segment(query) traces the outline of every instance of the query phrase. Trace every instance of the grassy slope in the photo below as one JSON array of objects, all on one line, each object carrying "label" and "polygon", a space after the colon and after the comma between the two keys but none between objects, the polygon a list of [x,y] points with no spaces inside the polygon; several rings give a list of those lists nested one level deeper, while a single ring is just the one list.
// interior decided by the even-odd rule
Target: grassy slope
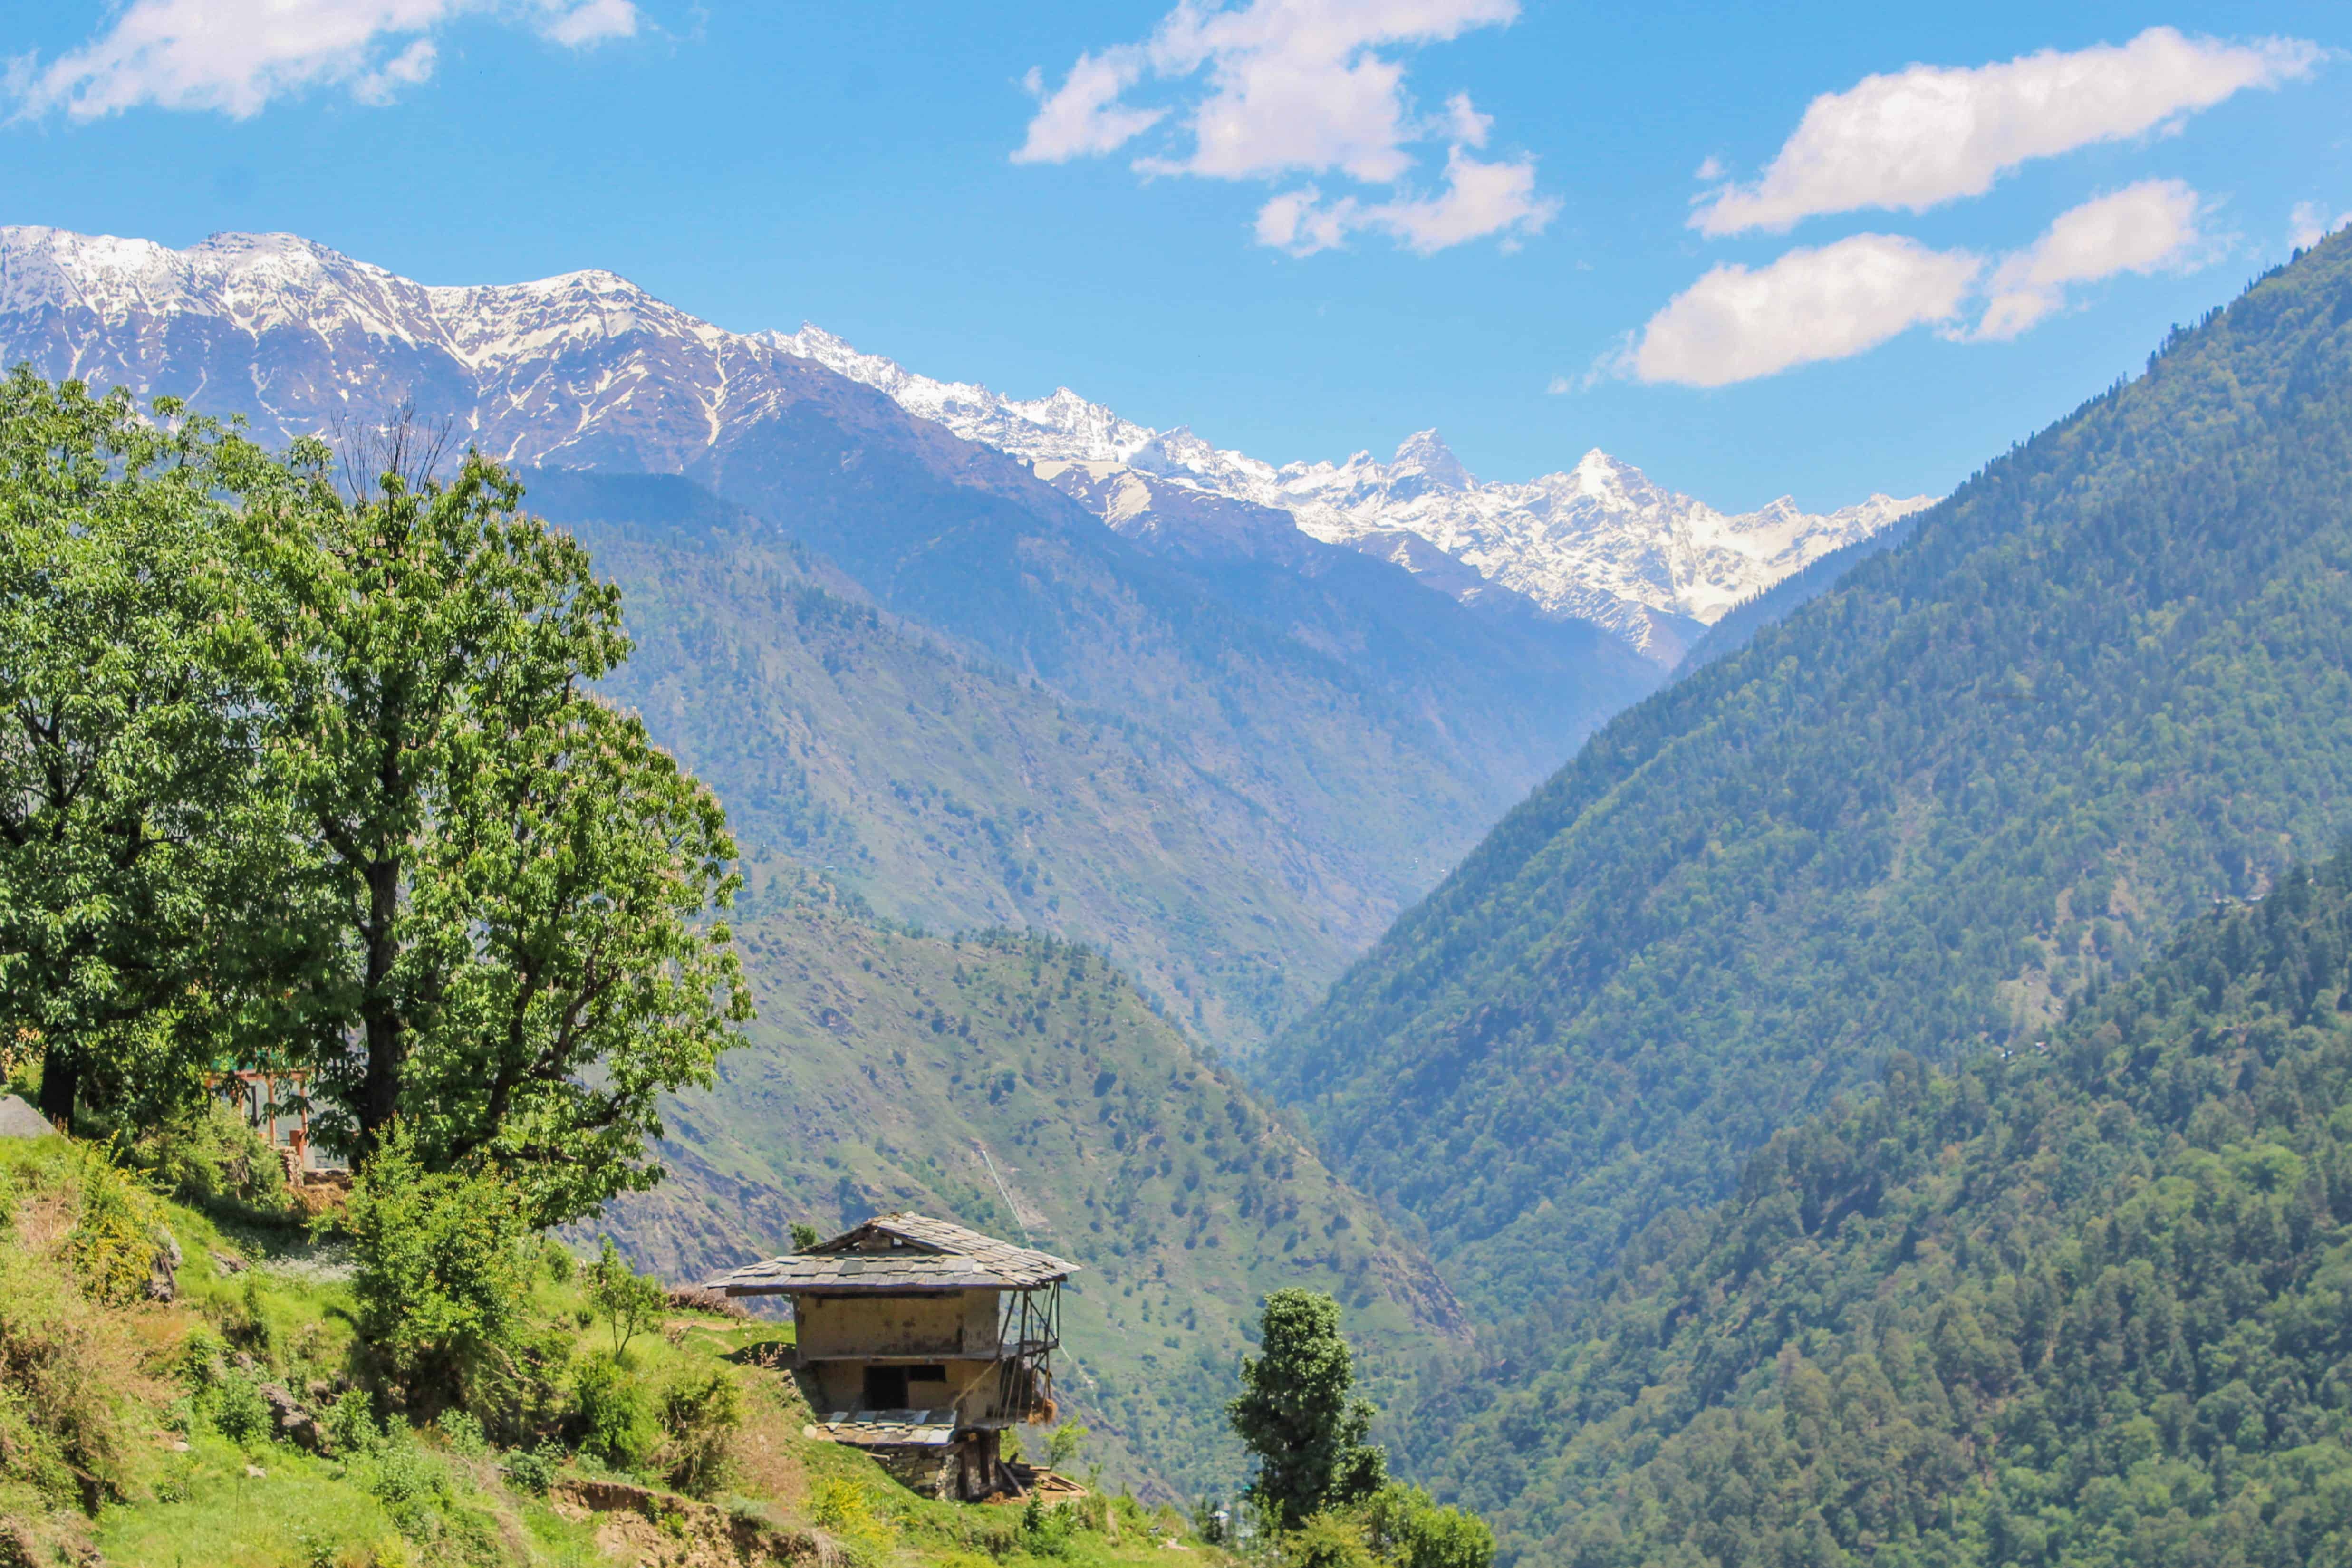
[{"label": "grassy slope", "polygon": [[[0,1440],[0,1561],[102,1561],[120,1568],[413,1568],[463,1563],[474,1568],[602,1568],[605,1563],[703,1563],[805,1560],[821,1531],[862,1568],[970,1568],[986,1562],[1028,1564],[1015,1510],[933,1503],[907,1492],[855,1451],[801,1437],[810,1413],[788,1377],[763,1371],[741,1354],[752,1343],[790,1339],[789,1327],[681,1312],[629,1347],[634,1366],[654,1383],[727,1363],[744,1385],[746,1416],[726,1491],[707,1505],[653,1489],[652,1517],[586,1510],[511,1486],[496,1454],[457,1449],[439,1430],[401,1435],[379,1456],[321,1458],[261,1437],[234,1443],[191,1406],[179,1369],[192,1337],[222,1339],[257,1359],[257,1371],[296,1389],[341,1375],[350,1345],[351,1301],[333,1256],[283,1228],[236,1224],[171,1204],[161,1214],[184,1251],[175,1303],[100,1308],[74,1291],[64,1265],[82,1151],[54,1139],[0,1142],[0,1268],[18,1289],[0,1303],[0,1436],[26,1349],[47,1330],[70,1346],[68,1370],[110,1414],[121,1459],[107,1469],[114,1486],[93,1513],[22,1480],[23,1452]],[[1115,1541],[1098,1529],[1079,1531],[1061,1562],[1074,1568],[1133,1568],[1168,1561],[1160,1541],[1181,1534],[1175,1517],[1128,1513]],[[738,1557],[727,1542],[730,1521],[746,1521],[800,1542],[800,1558]],[[573,1325],[583,1305],[575,1287],[546,1280],[536,1288],[534,1312]],[[559,1479],[634,1481],[575,1458],[560,1468]],[[255,1267],[233,1278],[215,1262],[215,1253],[252,1260]],[[1192,1542],[1195,1563],[1222,1563],[1223,1555]],[[602,1323],[578,1333],[583,1349],[604,1339]]]},{"label": "grassy slope", "polygon": [[914,1207],[1055,1250],[1085,1268],[1069,1296],[1060,1395],[1104,1439],[1114,1474],[1196,1491],[1235,1485],[1242,1467],[1220,1413],[1259,1297],[1282,1284],[1308,1284],[1339,1293],[1378,1378],[1394,1375],[1431,1340],[1459,1333],[1458,1310],[1434,1273],[1282,1123],[1257,1107],[1229,1075],[1200,1059],[1111,965],[1088,950],[1014,936],[948,939],[897,933],[814,905],[749,921],[740,931],[761,1009],[748,1046],[723,1059],[717,1090],[687,1096],[671,1110],[667,1186],[617,1207],[610,1222],[635,1252],[676,1279],[778,1251],[795,1218],[832,1227],[894,1207]]},{"label": "grassy slope", "polygon": [[1726,1192],[1746,1151],[1902,1046],[1928,1054],[2039,1027],[2053,999],[2102,967],[2127,966],[2177,920],[2219,894],[2256,892],[2293,854],[2324,852],[2352,821],[2352,236],[2338,236],[2168,347],[2148,371],[1998,461],[1921,521],[1912,538],[1738,651],[1617,719],[1501,826],[1272,1052],[1270,1079],[1308,1108],[1328,1157],[1350,1178],[1423,1221],[1451,1277],[1496,1312],[1528,1309],[1602,1267],[1649,1214]]}]

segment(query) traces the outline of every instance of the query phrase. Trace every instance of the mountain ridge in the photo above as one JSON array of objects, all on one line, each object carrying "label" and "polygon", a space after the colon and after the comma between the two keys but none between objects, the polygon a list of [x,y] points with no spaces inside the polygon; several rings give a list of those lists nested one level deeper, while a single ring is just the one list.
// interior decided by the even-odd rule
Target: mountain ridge
[{"label": "mountain ridge", "polygon": [[2340,607],[2352,544],[2343,508],[2352,404],[2352,241],[2339,236],[2167,343],[2144,377],[2116,387],[1987,466],[1906,538],[1755,639],[1618,717],[1521,806],[1267,1055],[1263,1081],[1302,1107],[1342,1173],[1427,1228],[1441,1263],[1477,1308],[1502,1315],[1586,1278],[1654,1212],[1717,1196],[1772,1129],[1865,1076],[1888,1050],[1932,1053],[2030,1031],[2091,974],[2134,964],[2154,938],[2214,895],[2257,893],[2296,853],[2323,853],[2352,821],[2352,734],[2342,727],[2352,626]]},{"label": "mountain ridge", "polygon": [[1824,515],[1807,515],[1785,496],[1753,512],[1731,516],[1653,484],[1642,471],[1593,448],[1571,469],[1520,483],[1481,484],[1431,429],[1409,434],[1385,465],[1363,450],[1343,461],[1274,465],[1211,444],[1185,426],[1153,431],[1062,386],[1043,399],[1015,400],[977,383],[937,382],[805,323],[796,334],[767,333],[767,340],[892,396],[903,406],[962,435],[1030,460],[1039,473],[1107,512],[1096,495],[1106,482],[1129,474],[1286,514],[1308,536],[1426,570],[1402,540],[1412,539],[1473,575],[1457,585],[1434,584],[1463,598],[1500,589],[1526,599],[1549,616],[1592,621],[1668,664],[1721,613],[1830,552],[1875,533],[1932,501],[1880,495]]}]

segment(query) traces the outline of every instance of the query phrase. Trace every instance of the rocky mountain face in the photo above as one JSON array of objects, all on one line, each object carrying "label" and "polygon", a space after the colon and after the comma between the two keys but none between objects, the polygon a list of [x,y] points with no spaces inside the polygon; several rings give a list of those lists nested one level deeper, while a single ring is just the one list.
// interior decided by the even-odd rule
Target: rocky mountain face
[{"label": "rocky mountain face", "polygon": [[1721,615],[1831,552],[1870,537],[1934,499],[1881,495],[1824,515],[1805,514],[1785,497],[1757,511],[1731,516],[1654,484],[1641,471],[1594,449],[1571,469],[1521,483],[1480,483],[1432,429],[1409,436],[1386,464],[1361,451],[1341,463],[1274,465],[1213,445],[1184,427],[1155,432],[1063,388],[1040,400],[1014,400],[976,384],[939,382],[810,326],[766,340],[887,393],[913,413],[1015,456],[1125,532],[1158,539],[1229,525],[1241,515],[1212,502],[1241,503],[1280,515],[1310,538],[1395,562],[1469,603],[1523,598],[1549,618],[1581,620],[1604,628],[1668,665]]}]

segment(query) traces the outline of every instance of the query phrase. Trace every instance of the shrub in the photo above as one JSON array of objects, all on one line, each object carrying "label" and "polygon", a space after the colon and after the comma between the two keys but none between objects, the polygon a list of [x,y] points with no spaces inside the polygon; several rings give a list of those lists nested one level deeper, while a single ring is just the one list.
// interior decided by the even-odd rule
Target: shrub
[{"label": "shrub", "polygon": [[1048,1507],[1039,1496],[1032,1495],[1023,1509],[1018,1540],[1022,1548],[1035,1556],[1056,1558],[1069,1556],[1080,1521],[1069,1506]]},{"label": "shrub", "polygon": [[465,1458],[480,1458],[486,1454],[488,1447],[482,1425],[476,1417],[462,1409],[454,1408],[442,1411],[436,1423],[452,1451]]},{"label": "shrub", "polygon": [[1076,1422],[1066,1422],[1050,1433],[1047,1442],[1046,1458],[1048,1468],[1056,1471],[1064,1471],[1079,1452],[1087,1437],[1091,1435],[1089,1427]]},{"label": "shrub", "polygon": [[581,1448],[618,1469],[635,1469],[643,1466],[663,1437],[643,1383],[611,1354],[600,1353],[583,1358],[574,1372],[572,1386],[573,1413]]},{"label": "shrub", "polygon": [[353,1241],[359,1331],[414,1414],[431,1413],[445,1406],[490,1402],[489,1384],[519,1377],[530,1263],[537,1259],[525,1202],[517,1188],[491,1176],[462,1172],[427,1173],[410,1151],[405,1134],[395,1128],[354,1185],[342,1220]]},{"label": "shrub", "polygon": [[815,1524],[834,1535],[853,1562],[866,1563],[889,1552],[894,1536],[887,1521],[877,1514],[865,1490],[853,1481],[836,1479],[821,1483],[813,1493],[811,1512]]},{"label": "shrub", "polygon": [[703,1373],[690,1375],[670,1385],[662,1395],[660,1422],[665,1433],[658,1457],[661,1469],[670,1484],[691,1496],[706,1499],[718,1491],[730,1471],[732,1441],[743,1420],[740,1387],[724,1369],[713,1368]]},{"label": "shrub", "polygon": [[246,1445],[268,1438],[272,1433],[272,1413],[254,1377],[231,1373],[215,1389],[211,1404],[211,1418],[216,1431],[234,1443]]},{"label": "shrub", "polygon": [[1382,1558],[1404,1568],[1489,1568],[1496,1547],[1491,1531],[1482,1519],[1450,1506],[1439,1508],[1420,1487],[1391,1482],[1367,1500],[1360,1510],[1370,1544]]},{"label": "shrub", "polygon": [[197,1103],[185,1107],[135,1141],[131,1156],[158,1187],[194,1205],[226,1199],[265,1209],[284,1209],[289,1197],[283,1166],[276,1149],[247,1123],[243,1115],[223,1099],[207,1094]]},{"label": "shrub", "polygon": [[125,1173],[92,1155],[84,1158],[79,1174],[79,1199],[76,1220],[68,1240],[69,1259],[85,1291],[102,1303],[121,1304],[142,1298],[151,1279],[158,1249],[153,1237],[160,1221],[152,1199],[135,1186]]},{"label": "shrub", "polygon": [[608,1236],[603,1239],[599,1258],[588,1266],[585,1277],[586,1293],[593,1307],[607,1318],[612,1332],[615,1357],[625,1354],[630,1340],[656,1322],[667,1303],[666,1293],[658,1280],[635,1273]]},{"label": "shrub", "polygon": [[1357,1522],[1326,1510],[1310,1515],[1297,1529],[1282,1537],[1280,1548],[1281,1568],[1377,1568],[1378,1562],[1366,1542],[1363,1530]]},{"label": "shrub", "polygon": [[325,1415],[324,1425],[337,1453],[351,1455],[365,1453],[381,1439],[382,1432],[376,1422],[368,1397],[356,1389],[345,1391]]},{"label": "shrub", "polygon": [[544,1496],[551,1488],[556,1473],[556,1460],[542,1449],[524,1450],[519,1449],[510,1452],[502,1459],[500,1469],[510,1485],[532,1495]]}]

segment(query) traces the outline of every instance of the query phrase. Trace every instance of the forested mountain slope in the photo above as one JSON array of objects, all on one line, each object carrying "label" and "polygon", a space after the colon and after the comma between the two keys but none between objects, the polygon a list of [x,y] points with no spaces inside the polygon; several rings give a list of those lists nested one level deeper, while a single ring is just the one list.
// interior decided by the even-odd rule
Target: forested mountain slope
[{"label": "forested mountain slope", "polygon": [[880,929],[811,898],[738,927],[761,1009],[745,1045],[720,1060],[718,1084],[669,1105],[664,1186],[614,1205],[604,1223],[666,1278],[691,1280],[785,1249],[795,1219],[830,1233],[873,1214],[908,1207],[1049,1249],[1084,1266],[1066,1296],[1058,1400],[1099,1434],[1120,1478],[1197,1494],[1233,1491],[1244,1479],[1243,1457],[1222,1416],[1248,1323],[1266,1291],[1299,1284],[1337,1292],[1380,1373],[1391,1379],[1433,1343],[1463,1337],[1461,1311],[1427,1263],[1223,1071],[1201,1061],[1110,964],[1086,948],[1005,932],[949,939]]},{"label": "forested mountain slope", "polygon": [[[2162,958],[2022,1049],[1981,1049],[1944,1072],[1898,1052],[1879,1092],[1776,1135],[1748,1164],[1733,1200],[1660,1222],[1601,1283],[1595,1299],[1473,1375],[1435,1376],[1414,1432],[1468,1418],[1432,1462],[1466,1500],[1498,1512],[1518,1560],[1597,1568],[1645,1563],[2277,1565],[2342,1563],[2352,1551],[2352,863],[2340,858],[2316,873],[2293,871],[2258,905],[2232,905],[2194,920]],[[1475,1414],[1461,1407],[1464,1387],[1507,1389]]]},{"label": "forested mountain slope", "polygon": [[1866,1076],[1896,1048],[1933,1055],[2032,1030],[2057,997],[2218,895],[2258,892],[2294,854],[2326,851],[2352,816],[2352,236],[2337,236],[2171,342],[2147,371],[1996,462],[1927,515],[1911,538],[1737,652],[1620,717],[1513,814],[1274,1051],[1268,1080],[1310,1111],[1328,1158],[1393,1208],[1415,1216],[1456,1281],[1490,1312],[1512,1312],[1589,1274],[1661,1207],[1727,1192],[1745,1155],[1805,1107]]},{"label": "forested mountain slope", "polygon": [[[1203,549],[1165,569],[1333,653],[1311,654],[1342,687],[1348,662],[1379,673],[1419,706],[1460,709],[1527,735],[1528,753],[1490,780],[1429,778],[1394,751],[1308,785],[1277,776],[1280,764],[1213,737],[1228,724],[1321,727],[1334,746],[1360,744],[1318,698],[1179,688],[1159,710],[1084,705],[977,645],[886,611],[840,569],[685,478],[533,472],[526,504],[580,533],[603,574],[621,584],[637,653],[607,690],[643,713],[656,737],[722,792],[740,839],[818,870],[890,918],[937,926],[1023,925],[1101,944],[1206,1039],[1247,1045],[1305,1009],[1414,887],[1434,883],[1518,771],[1533,777],[1538,732],[1568,719],[1591,655],[1632,668],[1633,658],[1587,628],[1471,612],[1387,567],[1286,529],[1297,546],[1280,560]],[[1400,772],[1433,792],[1415,802],[1389,796]],[[1341,796],[1340,821],[1320,822],[1315,791]],[[1448,800],[1460,820],[1431,825],[1419,813]],[[1349,841],[1381,825],[1381,849]]]}]

